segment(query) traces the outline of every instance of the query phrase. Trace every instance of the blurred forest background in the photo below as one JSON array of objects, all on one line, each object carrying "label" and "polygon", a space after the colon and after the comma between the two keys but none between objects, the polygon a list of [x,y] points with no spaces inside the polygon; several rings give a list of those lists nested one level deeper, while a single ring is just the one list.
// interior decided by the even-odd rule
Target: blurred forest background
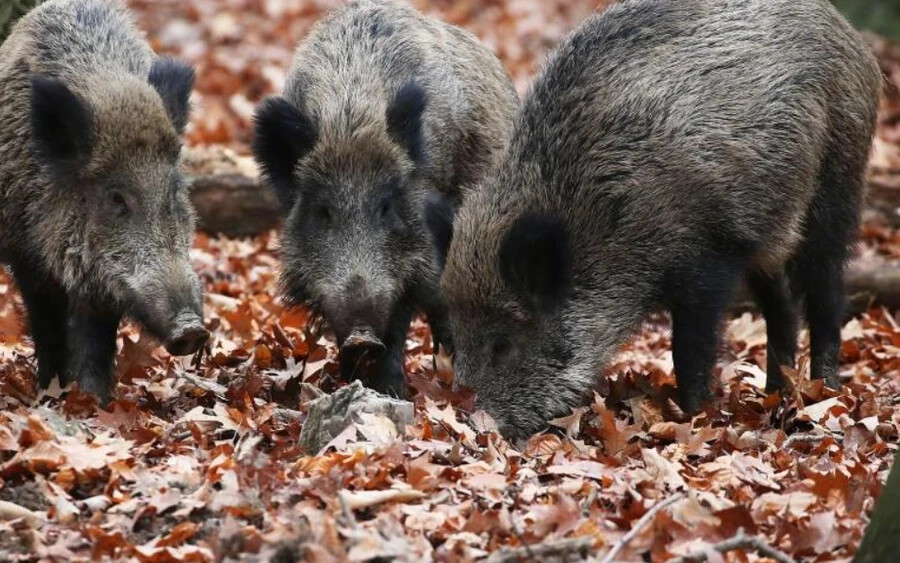
[{"label": "blurred forest background", "polygon": [[834,4],[839,7],[846,16],[860,29],[868,29],[896,40],[900,38],[900,0],[833,0]]},{"label": "blurred forest background", "polygon": [[[295,46],[305,36],[308,29],[322,14],[343,2],[334,0],[126,0],[136,11],[155,48],[182,57],[196,66],[199,74],[195,116],[187,137],[190,144],[228,144],[242,153],[248,152],[250,120],[255,103],[270,93],[279,92]],[[614,0],[411,0],[421,10],[468,28],[494,49],[506,65],[520,92],[524,91],[532,75],[545,56],[567,32],[590,14]],[[900,41],[900,0],[834,0],[835,4],[861,29],[871,30],[884,37]]]}]

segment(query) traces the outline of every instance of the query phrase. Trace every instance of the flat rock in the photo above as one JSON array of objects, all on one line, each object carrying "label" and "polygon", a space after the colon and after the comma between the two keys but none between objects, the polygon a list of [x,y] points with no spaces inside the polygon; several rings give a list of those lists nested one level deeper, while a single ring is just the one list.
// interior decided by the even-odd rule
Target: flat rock
[{"label": "flat rock", "polygon": [[401,432],[405,426],[414,423],[414,406],[411,402],[386,396],[365,387],[357,380],[332,394],[320,397],[308,403],[308,416],[303,426],[300,436],[300,444],[303,451],[309,454],[315,454],[352,424],[360,424],[364,422],[360,414],[372,414],[389,418]]}]

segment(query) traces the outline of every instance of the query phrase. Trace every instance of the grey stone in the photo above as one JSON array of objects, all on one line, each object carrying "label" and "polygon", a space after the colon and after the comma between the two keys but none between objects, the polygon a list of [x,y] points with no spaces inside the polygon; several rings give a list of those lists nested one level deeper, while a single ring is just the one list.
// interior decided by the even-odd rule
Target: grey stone
[{"label": "grey stone", "polygon": [[347,428],[351,424],[363,422],[359,415],[365,413],[383,416],[391,420],[400,431],[414,420],[414,407],[411,402],[386,396],[365,387],[358,380],[330,395],[325,395],[310,402],[308,406],[308,416],[303,426],[300,437],[301,448],[308,454],[315,454]]}]

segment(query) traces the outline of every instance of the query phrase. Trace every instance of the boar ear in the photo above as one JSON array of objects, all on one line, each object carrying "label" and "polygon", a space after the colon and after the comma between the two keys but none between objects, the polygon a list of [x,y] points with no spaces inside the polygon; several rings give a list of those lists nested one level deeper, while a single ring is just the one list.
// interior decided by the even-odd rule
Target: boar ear
[{"label": "boar ear", "polygon": [[286,210],[292,207],[296,196],[294,169],[298,160],[314,147],[317,139],[317,134],[315,126],[311,119],[282,97],[273,97],[264,101],[254,115],[254,139],[252,148],[257,161],[267,179],[274,189],[281,203]]},{"label": "boar ear", "polygon": [[443,269],[453,235],[454,208],[448,199],[437,191],[431,191],[427,196],[425,201],[424,216],[426,226],[431,234],[436,251],[440,268]]},{"label": "boar ear", "polygon": [[91,140],[92,118],[90,107],[67,87],[61,80],[44,75],[32,75],[31,80],[31,122],[33,139],[38,156],[46,164],[64,174],[72,172],[87,162],[91,153]]},{"label": "boar ear", "polygon": [[411,81],[403,85],[387,108],[386,117],[388,133],[394,141],[404,147],[413,161],[417,164],[421,163],[424,152],[422,133],[422,117],[427,104],[427,95],[420,85]]},{"label": "boar ear", "polygon": [[150,70],[148,81],[156,90],[161,98],[168,114],[179,134],[183,132],[188,120],[190,106],[189,100],[195,79],[195,73],[192,68],[169,57],[156,58]]},{"label": "boar ear", "polygon": [[539,308],[553,308],[561,302],[568,288],[570,271],[570,252],[568,235],[562,220],[542,213],[528,213],[518,218],[513,224],[502,240],[499,256],[500,273],[506,283],[527,297]]}]

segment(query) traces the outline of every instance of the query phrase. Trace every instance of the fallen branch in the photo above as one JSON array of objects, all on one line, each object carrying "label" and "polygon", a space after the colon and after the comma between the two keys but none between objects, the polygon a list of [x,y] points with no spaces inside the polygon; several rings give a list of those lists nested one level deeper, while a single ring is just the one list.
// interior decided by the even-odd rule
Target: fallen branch
[{"label": "fallen branch", "polygon": [[745,535],[741,528],[735,537],[710,545],[706,550],[690,553],[682,557],[671,559],[668,563],[690,563],[706,561],[710,550],[716,551],[723,554],[735,550],[751,550],[780,563],[796,563],[796,561],[787,554],[771,546],[759,537]]},{"label": "fallen branch", "polygon": [[[900,260],[890,260],[873,264],[858,261],[850,263],[845,272],[845,294],[847,299],[846,314],[848,318],[864,312],[874,305],[881,305],[891,309],[900,308]],[[757,308],[755,302],[746,287],[742,286],[738,292],[733,303],[733,309],[739,311]]]},{"label": "fallen branch", "polygon": [[185,173],[191,186],[190,197],[198,217],[198,227],[206,232],[234,237],[253,236],[277,227],[280,217],[278,203],[272,191],[266,187],[260,178],[252,158],[238,155],[229,150],[193,148],[185,153],[184,163]]},{"label": "fallen branch", "polygon": [[31,528],[38,526],[43,520],[42,516],[26,508],[14,503],[0,500],[0,519],[5,521],[12,520],[23,519]]},{"label": "fallen branch", "polygon": [[554,557],[563,558],[569,555],[577,555],[583,558],[588,556],[595,540],[586,536],[582,538],[566,539],[529,545],[513,548],[503,548],[493,553],[482,562],[486,563],[517,563],[521,561],[539,561]]},{"label": "fallen branch", "polygon": [[359,525],[345,495],[339,493],[337,496],[340,506],[342,515],[348,527],[355,531],[359,531]]},{"label": "fallen branch", "polygon": [[662,509],[684,498],[683,494],[679,493],[655,504],[648,512],[643,515],[627,534],[626,534],[614,545],[603,559],[601,563],[611,563],[616,560],[618,553],[644,528],[649,524]]},{"label": "fallen branch", "polygon": [[817,435],[802,434],[800,435],[792,435],[788,437],[782,445],[782,448],[787,448],[792,446],[796,443],[818,443],[822,441],[827,437],[825,434]]}]

